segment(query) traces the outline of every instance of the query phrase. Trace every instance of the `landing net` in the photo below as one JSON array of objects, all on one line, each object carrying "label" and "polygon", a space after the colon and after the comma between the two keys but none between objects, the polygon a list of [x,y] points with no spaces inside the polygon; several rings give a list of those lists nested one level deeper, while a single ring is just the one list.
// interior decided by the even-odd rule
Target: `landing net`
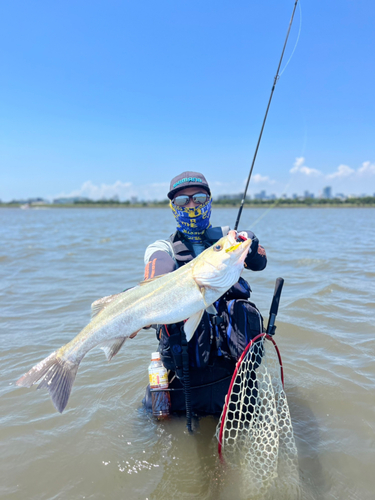
[{"label": "landing net", "polygon": [[280,481],[287,481],[289,492],[293,484],[298,489],[298,468],[297,453],[289,409],[283,386],[283,372],[280,354],[272,337],[264,333],[259,335],[248,345],[237,364],[226,399],[222,414],[215,433],[219,443],[218,448],[219,453],[226,463],[240,469],[245,489],[252,492],[252,496],[269,491],[273,484],[280,493]]}]

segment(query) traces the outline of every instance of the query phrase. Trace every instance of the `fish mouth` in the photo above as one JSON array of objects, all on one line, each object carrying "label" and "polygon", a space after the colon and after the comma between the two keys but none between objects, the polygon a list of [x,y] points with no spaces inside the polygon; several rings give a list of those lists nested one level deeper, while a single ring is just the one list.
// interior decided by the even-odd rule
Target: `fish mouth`
[{"label": "fish mouth", "polygon": [[237,238],[237,231],[233,230],[230,230],[228,233],[227,238],[228,236],[228,242],[230,246],[225,250],[227,252],[225,253],[231,252],[238,248],[241,243],[242,242],[238,243]]},{"label": "fish mouth", "polygon": [[235,239],[235,243],[225,250],[226,253],[234,253],[237,249],[241,249],[241,257],[245,258],[248,252],[248,250],[252,242],[251,238],[248,239],[244,241],[238,242],[237,243]]}]

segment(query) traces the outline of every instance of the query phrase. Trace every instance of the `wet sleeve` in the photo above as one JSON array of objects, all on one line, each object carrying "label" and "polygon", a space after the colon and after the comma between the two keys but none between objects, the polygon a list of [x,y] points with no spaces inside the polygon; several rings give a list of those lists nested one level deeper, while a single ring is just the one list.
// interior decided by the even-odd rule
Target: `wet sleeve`
[{"label": "wet sleeve", "polygon": [[173,249],[171,243],[167,240],[158,240],[146,247],[144,258],[144,262],[145,266],[150,261],[151,257],[155,252],[160,250],[166,252],[170,257],[174,259]]},{"label": "wet sleeve", "polygon": [[145,254],[145,279],[150,279],[173,271],[178,268],[175,258],[174,260],[172,245],[166,240],[159,240],[147,247]]},{"label": "wet sleeve", "polygon": [[267,258],[265,250],[259,243],[258,239],[252,231],[246,231],[249,238],[253,239],[250,249],[249,253],[244,262],[246,268],[255,271],[261,271],[266,267],[267,263]]}]

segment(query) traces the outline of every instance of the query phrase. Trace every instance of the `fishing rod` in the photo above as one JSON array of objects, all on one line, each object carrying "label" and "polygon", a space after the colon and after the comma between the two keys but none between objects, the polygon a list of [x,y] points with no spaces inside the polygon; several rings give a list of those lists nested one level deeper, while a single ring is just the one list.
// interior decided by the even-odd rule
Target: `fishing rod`
[{"label": "fishing rod", "polygon": [[249,184],[252,173],[256,159],[264,128],[272,99],[276,84],[279,78],[279,73],[283,58],[289,35],[293,21],[298,1],[296,0],[294,6],[293,12],[290,20],[288,29],[286,37],[281,55],[277,69],[267,107],[265,115],[263,121],[260,133],[256,147],[251,166],[245,189],[244,194],[242,199],[237,217],[234,228],[237,232],[237,230],[244,205]]}]

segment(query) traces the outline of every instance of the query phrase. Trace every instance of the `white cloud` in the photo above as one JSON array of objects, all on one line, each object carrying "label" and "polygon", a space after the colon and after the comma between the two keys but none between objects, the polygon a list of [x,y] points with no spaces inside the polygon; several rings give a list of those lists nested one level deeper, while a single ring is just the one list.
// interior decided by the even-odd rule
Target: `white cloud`
[{"label": "white cloud", "polygon": [[326,179],[344,178],[349,176],[353,174],[355,171],[348,166],[342,164],[338,166],[337,171],[333,173],[326,176],[328,178]]},{"label": "white cloud", "polygon": [[363,177],[367,177],[375,175],[375,163],[371,163],[370,161],[363,162],[361,167],[356,170],[346,165],[342,164],[338,166],[336,172],[333,173],[326,176],[327,179],[342,179],[350,177],[354,181],[355,179],[359,179]]},{"label": "white cloud", "polygon": [[272,183],[275,181],[271,181],[269,177],[270,176],[263,176],[259,174],[255,174],[251,179],[254,183],[261,183],[263,182]]},{"label": "white cloud", "polygon": [[370,161],[366,161],[362,163],[362,167],[359,168],[357,172],[358,172],[359,175],[375,175],[375,163],[372,163],[371,165]]},{"label": "white cloud", "polygon": [[84,182],[80,188],[73,191],[69,193],[62,193],[56,197],[79,197],[77,196],[86,197],[95,200],[106,198],[112,198],[115,196],[122,198],[127,195],[132,186],[131,182],[125,182],[117,181],[113,184],[106,184],[96,185],[89,180]]},{"label": "white cloud", "polygon": [[123,182],[118,180],[112,184],[104,184],[96,185],[91,181],[85,181],[80,188],[67,193],[60,193],[52,198],[71,197],[86,197],[93,200],[97,200],[105,198],[110,199],[117,197],[121,200],[127,200],[132,197],[136,197],[141,200],[160,200],[166,198],[166,195],[169,189],[169,183],[152,183],[135,186],[132,182]]},{"label": "white cloud", "polygon": [[142,200],[162,200],[167,198],[167,193],[169,192],[170,184],[169,182],[161,182],[159,183],[151,183],[137,186],[133,186],[137,193],[136,196]]},{"label": "white cloud", "polygon": [[302,166],[304,164],[305,160],[305,158],[303,157],[297,157],[294,163],[294,167],[298,169],[298,167]]},{"label": "white cloud", "polygon": [[321,175],[321,172],[319,170],[312,168],[310,168],[306,166],[301,166],[303,167],[300,167],[299,171],[304,174],[308,176],[316,176]]},{"label": "white cloud", "polygon": [[301,173],[307,176],[317,176],[322,175],[320,171],[316,169],[308,167],[304,165],[305,159],[304,157],[297,157],[294,163],[294,166],[290,169],[290,173],[294,174],[295,173]]}]

